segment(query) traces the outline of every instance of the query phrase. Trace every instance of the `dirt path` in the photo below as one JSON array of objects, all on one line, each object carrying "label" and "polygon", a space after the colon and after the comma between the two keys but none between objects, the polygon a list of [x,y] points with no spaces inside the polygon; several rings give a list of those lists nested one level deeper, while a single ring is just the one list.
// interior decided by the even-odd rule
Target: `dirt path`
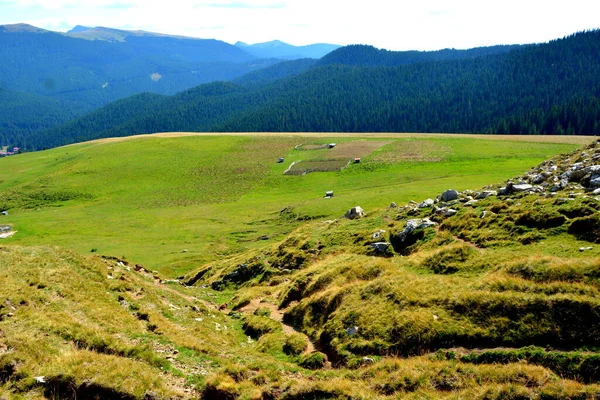
[{"label": "dirt path", "polygon": [[[265,299],[259,298],[255,298],[247,305],[243,307],[240,311],[244,313],[251,314],[259,308],[265,308],[269,309],[270,313],[270,318],[281,323],[283,332],[287,335],[290,335],[296,333],[301,333],[292,326],[287,324],[283,322],[283,318],[284,312],[275,305],[266,301],[262,301]],[[308,354],[317,350],[314,344],[311,339],[307,335],[308,342],[307,346],[303,354]]]}]

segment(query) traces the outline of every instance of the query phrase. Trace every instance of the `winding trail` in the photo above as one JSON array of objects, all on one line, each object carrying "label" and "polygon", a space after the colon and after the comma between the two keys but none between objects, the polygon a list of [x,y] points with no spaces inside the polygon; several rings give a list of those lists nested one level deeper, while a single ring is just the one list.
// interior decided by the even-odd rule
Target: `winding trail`
[{"label": "winding trail", "polygon": [[[284,312],[275,305],[266,301],[265,299],[259,298],[255,298],[247,305],[241,308],[240,311],[244,313],[251,314],[259,308],[265,308],[269,309],[270,313],[270,318],[278,322],[282,325],[282,330],[286,335],[290,335],[296,333],[303,333],[296,329],[292,326],[285,323],[283,321]],[[316,351],[316,347],[312,340],[306,335],[307,339],[308,339],[306,348],[304,354],[312,353]]]}]

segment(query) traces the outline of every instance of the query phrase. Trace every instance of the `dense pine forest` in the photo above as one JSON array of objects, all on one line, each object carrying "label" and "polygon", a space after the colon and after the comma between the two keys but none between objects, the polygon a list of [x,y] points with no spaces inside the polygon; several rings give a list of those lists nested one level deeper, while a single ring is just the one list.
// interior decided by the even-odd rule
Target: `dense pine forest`
[{"label": "dense pine forest", "polygon": [[[140,95],[121,100],[61,126],[11,140],[29,151],[90,139],[167,131],[239,131],[428,132],[541,134],[571,134],[590,135],[600,133],[600,30],[579,33],[544,44],[511,47],[503,46],[465,51],[451,50],[436,52],[387,52],[364,46],[350,46],[336,50],[318,61],[297,60],[275,65],[231,82],[220,82],[199,86],[173,96]],[[5,134],[4,141],[12,138]]]}]

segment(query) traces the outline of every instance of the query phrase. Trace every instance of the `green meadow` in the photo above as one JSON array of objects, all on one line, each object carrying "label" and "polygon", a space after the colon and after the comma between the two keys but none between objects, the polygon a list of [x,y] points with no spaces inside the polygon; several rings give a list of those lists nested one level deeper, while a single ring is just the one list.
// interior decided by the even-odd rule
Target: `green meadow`
[{"label": "green meadow", "polygon": [[[11,224],[18,233],[2,243],[25,245],[57,245],[75,250],[83,254],[95,253],[121,257],[172,277],[179,276],[205,263],[247,250],[278,242],[305,220],[338,218],[353,206],[359,205],[369,212],[386,208],[393,201],[400,205],[434,196],[449,188],[462,189],[482,187],[520,174],[547,158],[576,149],[582,138],[574,138],[573,143],[547,143],[542,136],[539,142],[521,141],[517,136],[512,140],[492,140],[470,137],[425,135],[378,138],[355,135],[344,137],[305,137],[281,134],[276,136],[256,136],[143,137],[131,140],[92,142],[0,159],[0,207],[10,212],[1,222]],[[361,164],[352,164],[342,172],[321,172],[298,176],[286,176],[282,173],[292,162],[325,159],[333,153],[343,157],[362,156]],[[295,146],[302,144],[324,144],[337,142],[336,149],[296,150]],[[322,198],[329,189],[336,194],[331,200]],[[285,163],[276,163],[279,157],[285,158]]]},{"label": "green meadow", "polygon": [[[553,157],[557,177],[581,159],[591,164],[600,154],[600,141],[581,149],[591,138],[567,138],[573,142],[551,143],[552,138],[489,137],[425,135],[303,136],[291,135],[146,137],[92,142],[0,159],[0,207],[9,213],[0,220],[18,232],[0,243],[0,399],[118,398],[123,399],[491,399],[596,399],[600,389],[600,260],[599,198],[574,185],[555,195],[514,193],[507,196],[491,196],[469,205],[466,191],[450,216],[425,208],[401,207],[406,203],[435,197],[446,189],[500,188],[502,183]],[[282,174],[293,162],[318,163],[341,158],[362,158],[342,171],[290,176]],[[435,227],[417,228],[403,237],[409,219],[435,220]],[[356,221],[339,217],[358,204],[368,213]],[[373,244],[390,241],[382,251]],[[331,142],[338,143],[333,149],[319,148]],[[334,198],[324,199],[327,190],[334,190]],[[313,150],[295,150],[300,143]]]}]

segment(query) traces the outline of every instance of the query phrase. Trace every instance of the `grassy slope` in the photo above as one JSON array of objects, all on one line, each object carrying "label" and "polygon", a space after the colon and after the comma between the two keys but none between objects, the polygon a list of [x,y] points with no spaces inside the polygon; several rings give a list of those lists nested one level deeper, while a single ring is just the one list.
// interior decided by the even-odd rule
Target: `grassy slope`
[{"label": "grassy slope", "polygon": [[[135,260],[171,276],[179,275],[192,267],[244,249],[262,246],[266,236],[268,244],[277,241],[298,225],[298,221],[282,220],[278,212],[290,204],[301,219],[316,217],[337,218],[347,209],[358,204],[368,210],[385,207],[392,201],[401,203],[452,187],[464,189],[496,182],[518,173],[552,155],[572,149],[574,145],[480,140],[468,138],[399,139],[364,158],[362,163],[339,173],[321,173],[298,177],[282,176],[283,170],[294,160],[323,157],[327,150],[309,152],[295,151],[293,146],[303,143],[358,140],[353,138],[246,137],[222,137],[151,138],[111,143],[90,143],[12,157],[0,160],[0,206],[9,208],[10,216],[5,221],[14,224],[19,232],[9,242],[28,245],[53,244],[72,248],[84,253],[95,249],[101,254],[108,254]],[[335,190],[336,196],[330,200],[321,199],[326,190]],[[286,164],[275,164],[278,156],[285,156]]]},{"label": "grassy slope", "polygon": [[[600,304],[598,300],[598,248],[582,254],[578,247],[590,245],[568,234],[566,227],[535,229],[517,224],[518,216],[563,210],[570,217],[599,210],[595,200],[580,199],[558,206],[552,198],[521,197],[509,204],[492,197],[445,220],[405,257],[374,257],[368,246],[376,230],[400,231],[408,217],[403,210],[385,209],[391,199],[399,203],[434,196],[449,186],[474,188],[521,173],[541,159],[574,146],[474,140],[466,138],[399,140],[364,159],[364,163],[339,173],[289,177],[280,175],[285,166],[274,164],[273,153],[286,154],[287,161],[308,156],[291,150],[299,138],[206,138],[146,139],[110,144],[85,144],[3,160],[2,202],[14,202],[7,220],[20,230],[15,239],[3,241],[0,250],[0,282],[4,295],[0,308],[0,397],[17,398],[112,397],[140,400],[143,396],[197,398],[408,398],[554,399],[591,398],[597,393]],[[186,270],[196,254],[157,252],[156,238],[172,249],[195,244],[207,252],[200,256],[215,260],[217,251],[230,254],[201,268],[207,271],[194,288],[165,283],[155,274],[106,259],[49,246],[21,247],[10,243],[62,243],[87,254],[91,239],[102,229],[112,250],[160,267],[166,275]],[[308,369],[308,356],[299,354],[307,338],[274,321],[278,315],[310,337],[318,349],[327,353],[334,368]],[[252,276],[221,292],[204,287],[245,263]],[[357,202],[370,212],[363,220],[299,221],[295,218],[322,215],[336,217]],[[236,242],[277,229],[279,234],[264,242]],[[324,201],[322,191],[333,186],[337,197]],[[496,216],[481,221],[480,210],[496,210]],[[216,311],[224,301],[235,311]],[[280,216],[279,211],[287,203],[296,206]],[[347,327],[357,325],[358,333],[349,336]],[[128,235],[141,238],[122,243]],[[253,317],[253,301],[260,307]],[[220,248],[210,248],[212,237]],[[43,230],[53,222],[56,230]],[[42,375],[46,384],[34,381]]]}]

